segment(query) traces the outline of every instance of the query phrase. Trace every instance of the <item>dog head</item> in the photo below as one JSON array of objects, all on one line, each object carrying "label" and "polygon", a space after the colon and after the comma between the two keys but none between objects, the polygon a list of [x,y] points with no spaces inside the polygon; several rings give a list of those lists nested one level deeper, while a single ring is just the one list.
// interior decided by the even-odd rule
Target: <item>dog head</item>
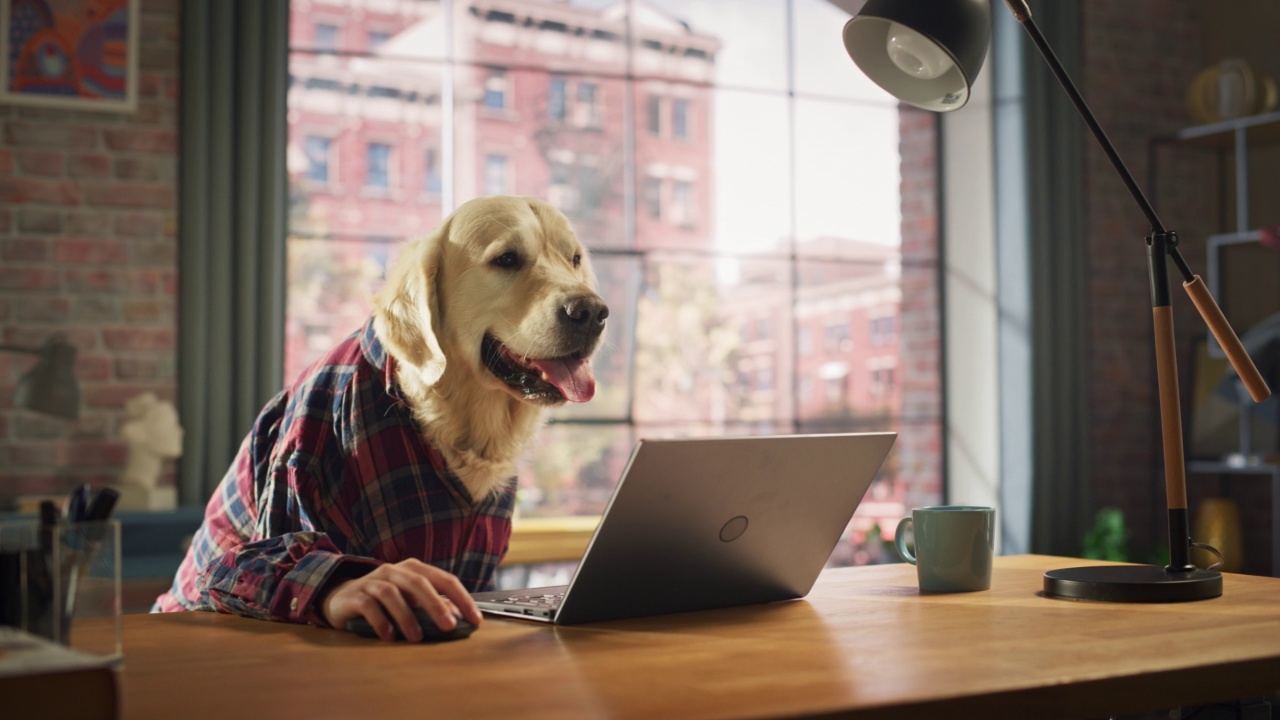
[{"label": "dog head", "polygon": [[602,340],[608,308],[595,290],[595,279],[586,252],[563,215],[551,205],[529,198],[500,196],[474,199],[458,208],[433,234],[406,247],[374,302],[382,343],[429,388],[447,375],[541,406],[591,400],[596,385],[589,359]]}]

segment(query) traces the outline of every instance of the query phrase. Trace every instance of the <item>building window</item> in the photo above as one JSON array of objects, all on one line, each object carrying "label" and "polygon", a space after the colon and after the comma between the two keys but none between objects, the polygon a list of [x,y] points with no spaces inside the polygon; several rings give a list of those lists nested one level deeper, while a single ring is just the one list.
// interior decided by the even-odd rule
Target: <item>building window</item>
[{"label": "building window", "polygon": [[681,140],[689,140],[689,101],[681,98],[677,98],[672,101],[672,135],[674,139]]},{"label": "building window", "polygon": [[649,217],[653,219],[659,220],[663,217],[662,206],[662,188],[663,182],[661,178],[647,177],[644,183],[644,201]]},{"label": "building window", "polygon": [[848,322],[838,322],[827,325],[825,329],[824,344],[824,350],[828,352],[843,352],[850,349],[850,326]]},{"label": "building window", "polygon": [[871,371],[871,380],[869,392],[872,397],[883,398],[891,395],[894,391],[895,373],[893,367],[886,367]]},{"label": "building window", "polygon": [[548,96],[548,118],[554,121],[563,122],[567,117],[567,80],[563,77],[551,77]]},{"label": "building window", "polygon": [[597,83],[580,80],[577,87],[577,102],[575,110],[577,127],[594,128],[601,126],[601,116]]},{"label": "building window", "polygon": [[800,355],[810,355],[813,351],[813,333],[811,328],[807,326],[800,326],[797,332],[797,350]]},{"label": "building window", "polygon": [[367,159],[366,188],[381,190],[388,190],[391,184],[390,175],[391,146],[384,143],[368,143],[367,148]]},{"label": "building window", "polygon": [[671,218],[672,223],[681,226],[692,226],[694,222],[693,199],[692,184],[686,181],[677,180],[672,183]]},{"label": "building window", "polygon": [[548,202],[567,214],[572,215],[578,208],[579,192],[574,183],[574,167],[568,164],[559,162],[553,162],[550,167],[550,186],[548,190]]},{"label": "building window", "polygon": [[654,137],[660,137],[662,125],[662,99],[660,95],[650,94],[647,98],[647,125],[649,134]]},{"label": "building window", "polygon": [[427,148],[424,152],[424,162],[423,185],[425,193],[433,197],[437,197],[441,194],[443,186],[441,173],[439,165],[439,155],[436,148]]},{"label": "building window", "polygon": [[389,41],[391,37],[391,33],[380,30],[369,30],[367,33],[367,51],[371,53],[378,51],[385,43]]},{"label": "building window", "polygon": [[328,23],[317,23],[314,27],[314,46],[316,51],[332,53],[339,51],[339,44],[340,28],[336,25]]},{"label": "building window", "polygon": [[319,184],[327,184],[330,180],[330,158],[331,140],[325,137],[307,136],[304,140],[304,153],[307,161],[306,176],[308,181]]},{"label": "building window", "polygon": [[508,159],[505,155],[487,154],[485,158],[484,171],[484,195],[500,195],[509,193]]},{"label": "building window", "polygon": [[847,388],[846,377],[842,376],[838,377],[829,377],[823,379],[824,400],[828,406],[837,407],[842,407],[846,405]]},{"label": "building window", "polygon": [[896,321],[894,316],[881,316],[870,319],[870,343],[873,345],[882,345],[887,344],[893,341],[896,330]]},{"label": "building window", "polygon": [[508,75],[505,70],[497,69],[490,69],[484,82],[483,103],[484,107],[496,111],[505,110],[508,106]]}]

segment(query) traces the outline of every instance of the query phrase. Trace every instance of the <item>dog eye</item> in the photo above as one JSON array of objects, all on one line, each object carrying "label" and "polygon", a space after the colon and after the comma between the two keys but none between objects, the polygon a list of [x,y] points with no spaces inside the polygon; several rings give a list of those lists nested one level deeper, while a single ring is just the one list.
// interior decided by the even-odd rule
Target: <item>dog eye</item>
[{"label": "dog eye", "polygon": [[582,258],[581,254],[575,254],[572,260],[573,266],[576,268],[580,267]]},{"label": "dog eye", "polygon": [[512,269],[519,268],[521,264],[521,259],[518,253],[512,251],[508,251],[497,256],[491,260],[491,264],[496,267],[507,269]]}]

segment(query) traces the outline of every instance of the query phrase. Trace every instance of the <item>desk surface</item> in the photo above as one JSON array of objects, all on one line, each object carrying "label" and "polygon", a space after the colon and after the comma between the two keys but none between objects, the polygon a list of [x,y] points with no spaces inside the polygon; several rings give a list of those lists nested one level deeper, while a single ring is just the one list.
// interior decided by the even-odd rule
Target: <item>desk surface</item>
[{"label": "desk surface", "polygon": [[376,717],[681,718],[820,716],[842,713],[855,717],[985,716],[1076,717],[1136,712],[1224,699],[1265,696],[1280,688],[1280,578],[1226,575],[1224,596],[1207,602],[1166,605],[1119,605],[1052,600],[1038,596],[1046,569],[1082,564],[1080,560],[1035,556],[997,557],[992,590],[976,593],[920,596],[911,566],[892,565],[826,571],[806,600],[563,628],[512,620],[488,619],[469,640],[437,645],[386,644],[331,630],[264,622],[208,613],[124,617],[123,717],[231,718],[240,716],[333,718]]}]

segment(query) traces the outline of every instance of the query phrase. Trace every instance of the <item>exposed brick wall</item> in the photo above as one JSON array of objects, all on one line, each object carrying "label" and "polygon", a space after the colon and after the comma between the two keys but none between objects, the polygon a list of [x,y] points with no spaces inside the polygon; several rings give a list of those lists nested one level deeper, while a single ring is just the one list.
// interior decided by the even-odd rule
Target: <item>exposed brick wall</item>
[{"label": "exposed brick wall", "polygon": [[[1164,487],[1145,246],[1146,220],[1092,137],[1087,137],[1085,174],[1086,238],[1090,255],[1089,303],[1089,347],[1092,493],[1095,508],[1110,505],[1122,507],[1130,523],[1134,549],[1141,554],[1165,543]],[[1203,242],[1217,220],[1214,158],[1181,151],[1160,151],[1155,166],[1159,181],[1150,187],[1149,139],[1192,124],[1184,107],[1185,88],[1204,63],[1201,47],[1208,4],[1185,0],[1088,0],[1082,4],[1084,63],[1080,89],[1120,154],[1149,197],[1166,227],[1183,237],[1182,252],[1195,271],[1204,272]],[[1174,301],[1180,363],[1185,374],[1191,338],[1205,332],[1188,299],[1175,282]]]},{"label": "exposed brick wall", "polygon": [[942,498],[942,444],[941,331],[938,278],[937,115],[903,105],[899,114],[901,167],[902,243],[901,371],[905,423],[899,429],[899,438],[896,444],[900,476],[906,489],[905,503],[907,507],[938,503]]},{"label": "exposed brick wall", "polygon": [[77,482],[104,484],[116,481],[127,454],[118,437],[124,401],[140,392],[151,391],[171,401],[175,396],[176,245],[179,0],[143,0],[141,7],[139,108],[130,114],[0,106],[0,344],[38,346],[52,333],[63,333],[80,351],[76,371],[82,389],[82,417],[73,423],[14,409],[13,396],[19,378],[33,363],[31,356],[0,353],[0,510],[19,494],[62,493]]}]

